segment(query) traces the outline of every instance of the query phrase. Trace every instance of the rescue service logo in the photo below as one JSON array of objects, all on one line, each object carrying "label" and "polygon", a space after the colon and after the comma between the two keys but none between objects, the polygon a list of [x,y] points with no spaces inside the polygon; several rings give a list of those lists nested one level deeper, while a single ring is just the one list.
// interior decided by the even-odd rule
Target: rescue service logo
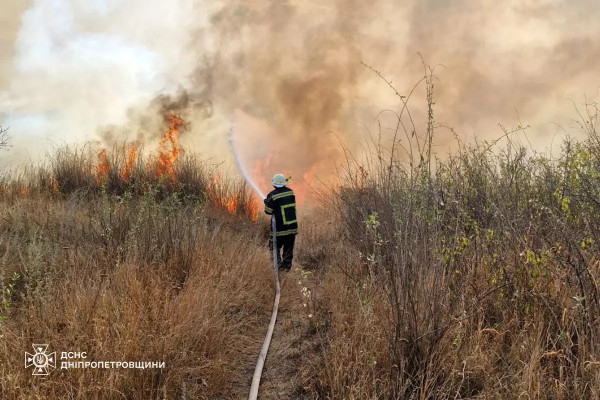
[{"label": "rescue service logo", "polygon": [[26,369],[33,366],[33,370],[32,375],[43,376],[49,375],[50,369],[56,369],[56,352],[51,353],[47,353],[48,348],[48,344],[31,344],[35,352],[36,353],[32,354],[25,352],[25,367]]},{"label": "rescue service logo", "polygon": [[[136,369],[140,370],[151,369],[162,369],[166,368],[165,362],[151,361],[98,361],[88,360],[88,351],[64,351],[48,353],[49,344],[33,344],[34,353],[25,352],[25,369],[33,367],[32,375],[37,376],[48,376],[52,370],[57,368],[57,363],[60,362],[60,370],[87,369]],[[57,360],[57,353],[60,353],[60,361]]]}]

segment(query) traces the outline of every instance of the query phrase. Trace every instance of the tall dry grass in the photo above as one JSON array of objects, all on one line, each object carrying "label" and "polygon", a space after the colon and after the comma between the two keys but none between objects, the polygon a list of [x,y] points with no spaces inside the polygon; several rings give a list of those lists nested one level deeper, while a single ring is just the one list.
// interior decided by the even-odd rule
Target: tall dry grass
[{"label": "tall dry grass", "polygon": [[[249,219],[243,202],[233,214],[221,205],[232,196],[241,201],[251,201],[243,187],[221,182],[217,190],[209,173],[189,159],[179,165],[177,184],[165,183],[150,177],[132,179],[128,187],[117,175],[97,188],[93,173],[93,162],[80,153],[64,151],[51,160],[51,168],[30,169],[17,176],[5,178],[8,189],[3,194],[0,215],[0,288],[3,302],[0,306],[0,397],[4,399],[76,398],[81,399],[192,399],[239,398],[239,389],[249,385],[248,364],[253,362],[262,342],[263,328],[269,317],[273,291],[269,256],[260,227]],[[33,377],[23,364],[24,351],[32,352],[31,343],[48,343],[51,351],[86,351],[88,357],[85,361],[156,361],[165,363],[165,369],[60,369],[60,359],[50,377]]]},{"label": "tall dry grass", "polygon": [[[431,151],[433,111],[421,143],[394,142],[391,147],[375,146],[375,153],[362,163],[349,156],[341,189],[329,194],[330,225],[323,238],[331,243],[315,320],[315,335],[320,342],[320,356],[307,360],[304,371],[310,378],[313,398],[380,399],[544,398],[553,399],[593,399],[600,393],[600,292],[600,155],[597,105],[589,103],[582,127],[587,138],[579,141],[565,139],[560,156],[552,159],[514,144],[507,131],[503,147],[496,142],[459,146],[458,152],[441,161]],[[400,114],[399,135],[418,142],[420,136],[409,133],[417,128]]]}]

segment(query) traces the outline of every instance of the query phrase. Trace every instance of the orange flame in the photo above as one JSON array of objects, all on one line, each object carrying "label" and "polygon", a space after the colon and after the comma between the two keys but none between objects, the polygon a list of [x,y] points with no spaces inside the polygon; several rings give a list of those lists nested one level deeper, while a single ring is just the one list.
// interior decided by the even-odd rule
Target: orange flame
[{"label": "orange flame", "polygon": [[252,221],[257,221],[259,214],[258,203],[252,198],[239,197],[239,193],[232,196],[228,196],[221,186],[222,184],[222,176],[217,172],[213,177],[212,184],[209,186],[208,191],[211,201],[215,206],[224,210],[228,213],[235,216],[249,216]]},{"label": "orange flame", "polygon": [[98,159],[96,171],[96,183],[99,185],[107,179],[110,168],[110,163],[109,163],[106,149],[102,149],[98,154]]},{"label": "orange flame", "polygon": [[173,183],[176,179],[175,172],[175,162],[176,162],[180,152],[180,148],[178,142],[179,128],[184,122],[182,119],[174,115],[170,115],[170,124],[168,129],[161,140],[159,147],[159,155],[156,167],[156,173],[158,177],[162,177],[167,176]]},{"label": "orange flame", "polygon": [[257,202],[253,200],[248,205],[252,221],[257,221],[259,216],[259,209],[258,204]]},{"label": "orange flame", "polygon": [[240,203],[238,198],[233,198],[229,199],[221,199],[221,206],[229,213],[233,215],[246,215],[250,217],[252,221],[256,221],[259,215],[258,210],[258,206],[257,202],[251,199],[243,204]]},{"label": "orange flame", "polygon": [[222,204],[228,212],[235,215],[238,207],[238,203],[237,199],[224,199]]},{"label": "orange flame", "polygon": [[132,143],[129,147],[127,151],[127,158],[124,164],[121,169],[121,177],[124,181],[128,181],[132,174],[138,157],[139,151],[139,147],[137,143]]}]

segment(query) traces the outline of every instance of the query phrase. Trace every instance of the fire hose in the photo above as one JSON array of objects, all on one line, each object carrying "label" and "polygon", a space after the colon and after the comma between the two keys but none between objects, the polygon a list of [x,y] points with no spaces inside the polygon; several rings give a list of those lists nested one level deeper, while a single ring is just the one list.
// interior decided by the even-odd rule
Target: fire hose
[{"label": "fire hose", "polygon": [[[277,317],[280,295],[280,286],[277,261],[277,252],[276,225],[275,216],[273,215],[271,220],[272,226],[272,246],[273,264],[276,288],[275,297],[270,323],[257,361],[251,385],[249,396],[249,400],[256,400],[258,395],[258,391],[264,365],[270,344]],[[234,125],[232,120],[229,136],[229,140],[238,168],[246,181],[257,193],[260,197],[264,199],[264,195],[252,180],[248,174],[238,155],[233,136],[234,132]]]},{"label": "fire hose", "polygon": [[270,344],[276,321],[280,296],[280,285],[278,272],[277,257],[276,226],[275,217],[273,214],[272,219],[272,244],[273,264],[275,277],[276,291],[273,309],[270,322],[267,333],[264,340],[263,345],[258,358],[253,377],[249,396],[249,400],[253,400],[257,399],[259,386],[264,364]]}]

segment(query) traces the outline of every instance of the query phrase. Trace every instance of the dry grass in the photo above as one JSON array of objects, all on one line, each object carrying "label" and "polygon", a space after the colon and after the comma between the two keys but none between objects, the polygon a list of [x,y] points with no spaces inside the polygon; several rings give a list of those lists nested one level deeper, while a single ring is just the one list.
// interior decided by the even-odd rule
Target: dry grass
[{"label": "dry grass", "polygon": [[342,188],[328,196],[330,214],[328,232],[320,235],[330,244],[320,297],[316,298],[315,334],[320,341],[320,355],[306,361],[305,372],[310,377],[312,398],[377,399],[547,398],[552,399],[592,399],[600,394],[600,343],[597,339],[600,327],[600,162],[597,107],[591,104],[589,121],[584,125],[588,138],[580,142],[565,140],[562,154],[555,159],[529,153],[509,140],[505,150],[488,143],[460,147],[458,153],[443,161],[428,157],[428,142],[396,148],[420,148],[413,159],[381,147],[363,164],[349,157]]},{"label": "dry grass", "polygon": [[[74,187],[70,194],[37,191],[39,183],[21,179],[33,193],[25,195],[13,192],[5,196],[0,217],[0,266],[3,300],[0,310],[0,386],[2,399],[81,398],[147,399],[152,398],[196,399],[233,398],[234,383],[239,382],[248,363],[254,360],[262,341],[263,327],[269,316],[272,293],[269,258],[259,226],[243,216],[231,215],[205,197],[190,199],[175,188],[169,191],[148,184],[145,191],[126,191],[120,196],[90,187],[94,191]],[[167,368],[142,370],[120,369],[56,369],[49,378],[31,377],[31,369],[23,369],[23,351],[32,351],[31,343],[48,343],[52,351],[86,351],[89,361],[164,361]],[[84,165],[72,158],[67,160],[85,172]],[[66,177],[78,176],[78,171],[62,170]],[[93,185],[89,181],[69,178],[69,182]],[[210,182],[196,181],[197,185],[209,186]],[[236,198],[245,198],[246,194],[238,193]]]},{"label": "dry grass", "polygon": [[[304,270],[294,272],[291,284],[297,292],[284,292],[282,301],[294,325],[276,332],[295,336],[288,339],[279,336],[280,355],[267,361],[268,387],[308,399],[594,399],[600,392],[600,184],[600,155],[597,108],[593,105],[582,127],[588,138],[580,142],[564,141],[562,154],[555,159],[533,154],[508,141],[505,149],[490,143],[465,146],[442,162],[431,153],[434,124],[428,122],[425,142],[393,145],[407,154],[377,146],[375,154],[363,164],[349,158],[341,189],[324,195],[322,207],[302,218],[296,259]],[[113,169],[98,183],[93,160],[81,152],[65,151],[52,160],[49,168],[32,169],[3,179],[0,221],[0,279],[3,301],[0,307],[0,384],[2,398],[47,398],[206,399],[244,397],[272,304],[272,278],[268,251],[264,247],[264,228],[251,221],[254,208],[244,186],[223,182],[193,157],[178,165],[177,179],[156,178],[143,162],[124,180],[117,155],[111,163]],[[48,343],[56,351],[86,351],[92,361],[165,361],[165,370],[55,370],[48,379],[33,379],[22,366],[23,354],[35,342]],[[281,362],[289,377],[270,362]],[[264,398],[278,398],[271,391]]]}]

